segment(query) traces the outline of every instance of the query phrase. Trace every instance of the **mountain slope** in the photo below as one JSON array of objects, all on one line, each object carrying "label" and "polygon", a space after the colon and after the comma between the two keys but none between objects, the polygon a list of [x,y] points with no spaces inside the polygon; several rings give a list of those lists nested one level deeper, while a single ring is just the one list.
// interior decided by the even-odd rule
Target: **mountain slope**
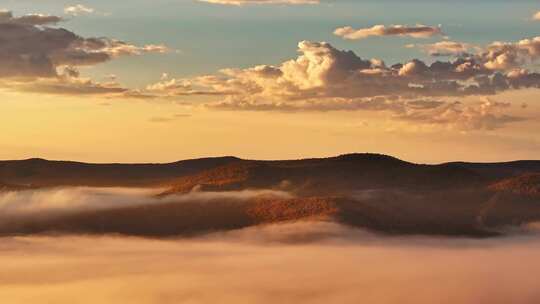
[{"label": "mountain slope", "polygon": [[173,179],[237,161],[239,159],[232,157],[221,157],[219,158],[210,158],[181,161],[167,164],[93,164],[63,161],[50,161],[42,159],[32,159],[16,161],[0,161],[0,180],[15,185],[29,185],[43,187],[54,186],[156,186]]},{"label": "mountain slope", "polygon": [[518,176],[505,179],[494,184],[489,187],[492,191],[511,193],[518,195],[521,195],[535,197],[540,197],[540,173],[526,173]]},{"label": "mountain slope", "polygon": [[209,191],[219,191],[236,190],[249,188],[294,190],[296,193],[314,195],[336,195],[346,191],[372,189],[399,188],[430,189],[452,187],[472,187],[482,182],[483,178],[471,170],[457,166],[445,164],[441,165],[419,165],[399,160],[389,156],[373,154],[352,154],[332,158],[289,161],[239,161],[215,168],[190,176],[186,176],[172,182],[171,187],[165,194],[180,193],[185,193],[194,189]]}]

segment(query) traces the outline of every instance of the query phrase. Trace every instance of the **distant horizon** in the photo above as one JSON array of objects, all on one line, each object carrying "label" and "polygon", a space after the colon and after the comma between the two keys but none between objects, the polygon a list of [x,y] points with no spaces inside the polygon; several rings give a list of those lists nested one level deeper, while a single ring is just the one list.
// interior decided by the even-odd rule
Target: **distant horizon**
[{"label": "distant horizon", "polygon": [[490,161],[474,160],[466,160],[458,159],[439,162],[431,162],[413,161],[389,154],[373,152],[350,152],[335,155],[302,157],[294,158],[249,158],[233,155],[211,156],[205,156],[186,158],[181,158],[170,161],[152,161],[130,162],[113,161],[105,162],[98,162],[73,159],[59,159],[39,157],[32,157],[16,159],[0,159],[0,162],[40,160],[54,162],[66,162],[81,163],[95,165],[117,164],[124,165],[169,164],[186,161],[213,159],[235,158],[244,161],[294,161],[314,159],[329,159],[343,156],[358,155],[378,155],[392,157],[409,163],[420,164],[437,165],[451,163],[458,163],[462,162],[467,163],[483,163],[487,164],[494,163],[508,163],[524,161],[540,161],[540,159],[514,159]]}]

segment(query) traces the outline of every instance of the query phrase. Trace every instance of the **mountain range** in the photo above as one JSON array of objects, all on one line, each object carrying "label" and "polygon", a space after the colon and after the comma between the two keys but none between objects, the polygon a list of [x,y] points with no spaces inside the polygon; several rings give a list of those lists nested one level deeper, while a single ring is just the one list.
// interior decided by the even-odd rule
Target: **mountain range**
[{"label": "mountain range", "polygon": [[[519,227],[540,220],[540,161],[529,160],[500,163],[476,163],[456,162],[433,165],[411,163],[390,156],[378,154],[348,154],[329,158],[275,161],[244,160],[234,157],[206,158],[163,164],[94,164],[36,159],[13,161],[0,161],[0,192],[19,191],[65,187],[130,187],[159,189],[156,199],[159,203],[131,206],[112,206],[106,209],[79,211],[52,216],[16,217],[0,220],[0,233],[13,234],[62,232],[93,233],[115,233],[144,236],[165,237],[205,233],[286,221],[309,220],[329,220],[386,234],[419,234],[485,237],[504,234],[508,227]],[[246,199],[223,198],[206,201],[182,199],[182,204],[174,200],[194,193],[232,193],[248,191],[271,191]],[[273,195],[275,191],[289,196]]]}]

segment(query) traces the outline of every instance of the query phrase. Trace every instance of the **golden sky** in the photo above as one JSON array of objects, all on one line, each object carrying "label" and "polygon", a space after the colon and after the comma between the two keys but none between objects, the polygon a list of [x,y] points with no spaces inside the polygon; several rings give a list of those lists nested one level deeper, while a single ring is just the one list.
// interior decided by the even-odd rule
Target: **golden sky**
[{"label": "golden sky", "polygon": [[[18,159],[36,157],[94,162],[165,162],[198,157],[230,155],[254,159],[276,159],[331,156],[350,152],[379,152],[418,162],[440,162],[456,160],[491,161],[539,158],[540,76],[536,71],[540,57],[540,38],[532,34],[540,25],[527,1],[516,8],[523,16],[506,16],[502,23],[506,30],[487,29],[503,11],[503,4],[494,5],[493,18],[460,25],[437,23],[421,13],[409,11],[392,15],[396,22],[386,22],[390,16],[372,15],[370,22],[355,22],[343,12],[350,4],[337,1],[331,7],[318,1],[266,3],[248,1],[185,1],[184,8],[201,17],[201,28],[184,26],[181,34],[198,36],[182,45],[176,37],[163,35],[175,18],[160,1],[150,27],[138,38],[128,28],[151,20],[142,12],[145,5],[135,1],[132,20],[101,1],[77,6],[60,3],[36,6],[31,10],[16,7],[0,11],[0,36],[4,41],[0,48],[0,159]],[[264,10],[291,11],[290,26],[306,22],[328,29],[319,42],[314,40],[313,30],[297,30],[306,38],[290,37],[293,44],[265,36],[258,49],[236,35],[268,34],[271,29],[247,17],[252,13],[265,18]],[[240,17],[236,34],[223,25],[232,42],[220,41],[224,48],[214,49],[211,57],[206,47],[216,37],[199,34],[219,20],[234,15]],[[331,21],[311,17],[314,11],[328,11]],[[463,35],[463,27],[476,27],[478,35]],[[100,22],[115,24],[108,33],[99,27]],[[207,57],[192,61],[185,59],[197,52]],[[484,41],[484,36],[494,37],[499,33],[502,40]],[[528,29],[524,36],[515,35],[515,28]],[[481,1],[472,5],[479,11],[485,4]]]}]

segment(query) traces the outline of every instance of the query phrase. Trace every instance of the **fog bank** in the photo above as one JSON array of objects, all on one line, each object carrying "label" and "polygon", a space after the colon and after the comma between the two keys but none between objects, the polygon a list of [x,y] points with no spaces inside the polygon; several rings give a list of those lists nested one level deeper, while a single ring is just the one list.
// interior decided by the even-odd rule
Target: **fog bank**
[{"label": "fog bank", "polygon": [[250,190],[223,192],[200,192],[196,191],[186,194],[158,196],[165,189],[145,188],[116,188],[72,187],[61,187],[33,190],[0,192],[0,217],[17,215],[48,214],[69,213],[82,211],[112,209],[125,207],[177,202],[205,202],[215,200],[225,200],[229,199],[244,200],[263,195],[270,195],[284,197],[291,197],[286,192],[269,190]]},{"label": "fog bank", "polygon": [[427,304],[438,303],[447,304],[508,303],[535,304],[540,302],[537,277],[540,272],[540,237],[536,234],[480,240],[415,237],[383,237],[332,223],[301,223],[265,226],[189,239],[157,240],[123,237],[13,237],[0,239],[0,302],[13,304],[44,303],[68,304],[127,303],[141,304],[196,303],[280,303],[291,304],[314,303]]}]

